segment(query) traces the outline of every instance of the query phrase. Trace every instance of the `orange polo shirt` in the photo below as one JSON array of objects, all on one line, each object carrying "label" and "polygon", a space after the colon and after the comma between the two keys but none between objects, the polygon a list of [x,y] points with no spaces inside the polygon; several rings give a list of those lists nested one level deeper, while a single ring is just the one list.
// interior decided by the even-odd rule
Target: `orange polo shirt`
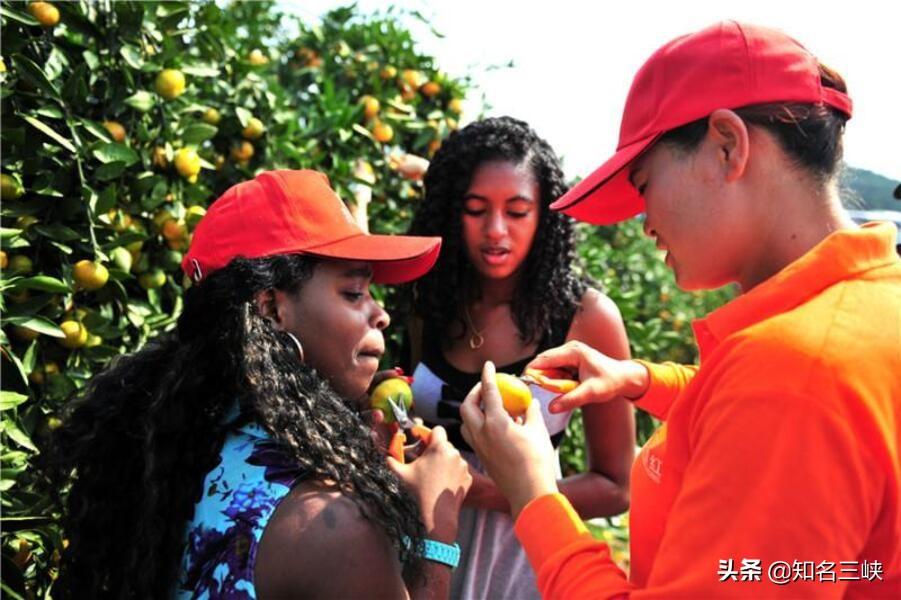
[{"label": "orange polo shirt", "polygon": [[896,227],[885,222],[833,233],[814,248],[768,280],[693,325],[700,352],[700,367],[649,365],[651,386],[638,405],[666,421],[643,448],[633,468],[631,490],[631,578],[613,564],[606,545],[593,539],[563,495],[549,495],[534,500],[519,515],[515,528],[537,575],[538,585],[544,598],[677,597],[901,597],[901,262],[895,252]]}]

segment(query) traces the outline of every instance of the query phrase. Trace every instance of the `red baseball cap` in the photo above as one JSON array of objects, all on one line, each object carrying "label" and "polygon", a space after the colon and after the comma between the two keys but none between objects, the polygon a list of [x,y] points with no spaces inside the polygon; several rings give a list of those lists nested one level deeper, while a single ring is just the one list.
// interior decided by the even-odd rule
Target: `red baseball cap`
[{"label": "red baseball cap", "polygon": [[345,205],[331,188],[326,174],[310,170],[277,170],[260,173],[256,178],[233,186],[211,205],[194,232],[190,247],[181,264],[183,271],[196,282],[225,266],[235,257],[258,258],[284,254],[307,254],[327,258],[366,261],[372,264],[374,282],[392,284],[403,283],[420,277],[433,266],[440,252],[441,238],[391,235],[370,235],[361,230]]},{"label": "red baseball cap", "polygon": [[625,104],[616,154],[550,206],[577,219],[595,224],[610,224],[626,219],[644,211],[644,201],[628,180],[630,163],[648,149],[666,132],[707,116],[717,109],[776,102],[823,103],[851,116],[852,102],[847,95],[835,89],[822,86],[817,59],[798,42],[777,30],[730,21],[725,21],[694,33],[676,38],[656,51],[645,63],[635,76]]}]

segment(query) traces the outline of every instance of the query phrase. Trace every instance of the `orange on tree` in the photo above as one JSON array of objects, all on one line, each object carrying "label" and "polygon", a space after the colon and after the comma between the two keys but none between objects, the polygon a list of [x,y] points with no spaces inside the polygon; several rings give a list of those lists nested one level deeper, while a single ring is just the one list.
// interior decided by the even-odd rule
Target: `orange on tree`
[{"label": "orange on tree", "polygon": [[391,65],[385,65],[380,72],[380,77],[385,80],[394,79],[397,75],[397,68]]},{"label": "orange on tree", "polygon": [[27,10],[39,22],[42,27],[51,28],[58,24],[60,19],[60,14],[58,9],[49,2],[41,1],[29,3]]},{"label": "orange on tree", "polygon": [[42,385],[45,381],[47,376],[61,373],[59,367],[55,362],[51,361],[42,366],[35,368],[28,376],[29,380],[36,385]]},{"label": "orange on tree", "polygon": [[532,400],[532,396],[528,386],[517,377],[506,373],[496,373],[496,381],[502,400],[504,408],[512,418],[523,415],[528,409]]},{"label": "orange on tree", "polygon": [[21,197],[24,191],[18,180],[13,176],[6,174],[2,174],[0,177],[0,199],[5,200],[13,200]]},{"label": "orange on tree", "polygon": [[9,260],[9,271],[13,274],[25,275],[32,272],[33,268],[33,263],[31,259],[24,255],[14,255]]},{"label": "orange on tree", "polygon": [[250,52],[248,57],[248,61],[251,65],[255,66],[259,66],[267,64],[269,62],[269,58],[259,49],[255,49]]},{"label": "orange on tree", "polygon": [[103,125],[115,142],[121,143],[125,141],[126,135],[126,131],[123,125],[116,121],[104,121]]},{"label": "orange on tree", "polygon": [[162,170],[165,170],[168,166],[168,158],[167,153],[165,148],[161,146],[156,146],[152,153],[152,164]]},{"label": "orange on tree", "polygon": [[432,98],[438,95],[441,90],[441,85],[434,81],[429,81],[421,86],[420,90],[423,95],[427,97]]},{"label": "orange on tree", "polygon": [[448,106],[448,110],[458,115],[462,114],[463,110],[463,103],[462,99],[458,98],[454,98],[449,101]]},{"label": "orange on tree", "polygon": [[124,247],[120,246],[110,250],[110,257],[114,265],[119,269],[125,272],[130,272],[134,261],[131,253]]},{"label": "orange on tree", "polygon": [[242,132],[243,138],[250,140],[256,140],[260,138],[265,131],[265,127],[262,121],[255,117],[251,117]]},{"label": "orange on tree", "polygon": [[141,274],[138,279],[138,283],[140,287],[146,290],[156,289],[161,287],[165,284],[166,280],[165,272],[162,269],[156,268]]},{"label": "orange on tree", "polygon": [[201,169],[201,161],[199,156],[195,150],[191,148],[182,148],[177,151],[174,160],[175,167],[179,174],[191,183],[197,182],[198,175]]},{"label": "orange on tree", "polygon": [[67,320],[60,324],[60,328],[63,332],[65,337],[58,341],[64,347],[70,349],[77,349],[83,347],[87,344],[89,333],[85,326],[81,322],[73,320]]},{"label": "orange on tree", "polygon": [[0,59],[0,73],[5,73],[7,70],[4,60],[1,58]]},{"label": "orange on tree", "polygon": [[157,93],[166,100],[172,100],[178,97],[184,93],[186,86],[186,80],[184,75],[180,70],[174,69],[163,69],[157,76],[155,82],[155,88]]},{"label": "orange on tree", "polygon": [[77,286],[88,291],[93,291],[102,288],[107,282],[109,278],[109,274],[107,269],[103,264],[86,259],[76,262],[73,268],[73,278]]},{"label": "orange on tree", "polygon": [[236,162],[240,164],[246,164],[253,156],[255,151],[253,145],[247,141],[243,141],[233,145],[230,151],[231,158]]},{"label": "orange on tree", "polygon": [[363,106],[364,116],[367,120],[375,118],[378,114],[380,109],[380,103],[378,99],[370,95],[366,95],[360,98],[360,103]]},{"label": "orange on tree", "polygon": [[389,124],[381,121],[375,121],[372,127],[372,133],[376,140],[383,143],[389,142],[393,139],[394,135],[393,127]]},{"label": "orange on tree", "polygon": [[203,114],[202,119],[205,123],[212,125],[216,125],[220,122],[221,118],[221,114],[216,108],[210,107],[205,110]]},{"label": "orange on tree", "polygon": [[5,270],[9,264],[8,257],[5,251],[0,250],[0,270]]},{"label": "orange on tree", "polygon": [[173,219],[168,219],[163,225],[161,231],[162,235],[167,241],[182,240],[187,236],[187,229],[185,224]]},{"label": "orange on tree", "polygon": [[401,79],[406,85],[414,90],[417,89],[425,82],[426,78],[424,74],[417,70],[411,69],[405,69],[401,75]]},{"label": "orange on tree", "polygon": [[375,387],[370,395],[370,408],[381,411],[384,416],[384,422],[389,424],[395,422],[394,414],[389,405],[389,400],[394,401],[397,405],[402,406],[409,411],[413,404],[413,396],[407,377],[392,377],[381,382]]}]

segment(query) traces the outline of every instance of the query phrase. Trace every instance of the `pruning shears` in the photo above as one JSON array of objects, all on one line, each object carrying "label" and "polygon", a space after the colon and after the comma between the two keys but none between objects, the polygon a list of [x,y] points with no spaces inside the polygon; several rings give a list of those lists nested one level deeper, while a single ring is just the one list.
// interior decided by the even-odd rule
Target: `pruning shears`
[{"label": "pruning shears", "polygon": [[407,433],[409,433],[411,438],[416,439],[416,443],[410,446],[412,448],[421,443],[429,444],[431,433],[431,429],[411,419],[404,404],[396,402],[389,397],[388,403],[396,422],[398,429],[393,435],[388,446],[388,454],[401,463],[405,462],[404,452],[405,448],[404,444],[407,440]]},{"label": "pruning shears", "polygon": [[565,394],[571,391],[577,387],[579,383],[570,372],[562,369],[533,369],[525,369],[524,374],[519,376],[520,380],[527,384],[534,384],[552,392],[559,394]]}]

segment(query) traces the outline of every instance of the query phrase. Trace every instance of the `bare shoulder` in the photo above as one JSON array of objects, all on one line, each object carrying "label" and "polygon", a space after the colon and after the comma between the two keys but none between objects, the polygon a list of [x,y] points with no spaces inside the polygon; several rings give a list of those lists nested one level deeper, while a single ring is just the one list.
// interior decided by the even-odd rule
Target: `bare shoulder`
[{"label": "bare shoulder", "polygon": [[616,304],[606,295],[594,288],[588,288],[584,293],[581,299],[580,306],[572,322],[567,336],[567,340],[579,340],[613,357],[620,358],[627,358],[629,354],[625,328],[621,314]]},{"label": "bare shoulder", "polygon": [[265,529],[256,558],[254,583],[259,597],[402,597],[406,594],[401,576],[401,568],[396,552],[387,536],[378,525],[364,518],[357,503],[334,487],[315,482],[300,484],[280,502]]}]

